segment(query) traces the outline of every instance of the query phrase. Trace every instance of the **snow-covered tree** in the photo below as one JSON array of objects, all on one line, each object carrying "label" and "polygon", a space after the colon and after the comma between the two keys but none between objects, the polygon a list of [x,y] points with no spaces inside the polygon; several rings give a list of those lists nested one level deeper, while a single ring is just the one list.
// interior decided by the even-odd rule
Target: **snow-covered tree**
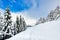
[{"label": "snow-covered tree", "polygon": [[22,29],[22,25],[23,27],[22,22],[22,18],[20,14],[19,26],[19,30],[21,33]]},{"label": "snow-covered tree", "polygon": [[10,28],[11,33],[14,35],[18,34],[17,33],[16,23],[14,22],[13,22],[11,27]]},{"label": "snow-covered tree", "polygon": [[23,17],[20,16],[20,31],[24,31],[27,27],[26,28],[26,23]]},{"label": "snow-covered tree", "polygon": [[22,29],[23,32],[27,27],[26,28],[26,23],[24,19],[25,18],[21,18],[23,19],[22,24],[23,22],[22,26],[23,24]]},{"label": "snow-covered tree", "polygon": [[47,19],[49,21],[57,20],[60,16],[60,7],[58,5],[55,10],[53,10],[48,14]]},{"label": "snow-covered tree", "polygon": [[12,37],[12,35],[10,31],[10,28],[12,24],[10,23],[12,22],[11,19],[11,14],[9,8],[7,8],[4,14],[3,25],[3,27],[1,31],[0,30],[1,35],[0,33],[0,39],[6,39]]},{"label": "snow-covered tree", "polygon": [[54,14],[53,10],[48,14],[47,19],[49,21],[55,20],[54,19]]},{"label": "snow-covered tree", "polygon": [[16,22],[17,32],[18,34],[20,30],[19,29],[19,19],[17,15]]},{"label": "snow-covered tree", "polygon": [[16,19],[15,27],[16,25],[15,29],[17,30],[17,33],[24,31],[26,28],[26,23],[24,19],[24,17],[23,19],[20,15],[20,19],[18,16]]},{"label": "snow-covered tree", "polygon": [[3,31],[7,33],[10,33],[10,28],[12,24],[10,23],[12,22],[11,19],[11,14],[9,8],[7,8],[5,13],[4,14],[4,24]]},{"label": "snow-covered tree", "polygon": [[54,11],[55,13],[55,20],[57,20],[60,16],[60,7],[58,5]]},{"label": "snow-covered tree", "polygon": [[14,35],[16,35],[18,30],[17,29],[15,25],[16,25],[14,22]]},{"label": "snow-covered tree", "polygon": [[38,25],[38,24],[46,22],[46,19],[45,18],[41,18],[37,20],[36,25]]},{"label": "snow-covered tree", "polygon": [[4,22],[3,24],[4,20],[3,22],[3,17],[0,11],[0,29],[1,31],[4,25]]}]

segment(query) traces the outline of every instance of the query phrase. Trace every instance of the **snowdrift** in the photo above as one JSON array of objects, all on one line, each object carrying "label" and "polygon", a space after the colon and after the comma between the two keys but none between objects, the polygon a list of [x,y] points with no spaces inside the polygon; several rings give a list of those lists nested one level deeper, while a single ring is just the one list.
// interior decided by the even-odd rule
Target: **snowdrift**
[{"label": "snowdrift", "polygon": [[20,33],[9,39],[6,40],[60,40],[60,21],[52,21],[50,22],[45,22],[47,23],[37,25],[33,27],[28,28],[26,31]]}]

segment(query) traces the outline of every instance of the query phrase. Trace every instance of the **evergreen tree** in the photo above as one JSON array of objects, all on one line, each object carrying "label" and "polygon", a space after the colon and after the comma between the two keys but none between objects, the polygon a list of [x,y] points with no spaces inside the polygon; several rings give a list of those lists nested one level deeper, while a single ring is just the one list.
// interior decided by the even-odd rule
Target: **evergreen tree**
[{"label": "evergreen tree", "polygon": [[22,18],[20,14],[20,17],[19,26],[19,30],[21,33],[22,29]]},{"label": "evergreen tree", "polygon": [[20,15],[20,21],[17,15],[16,22],[17,33],[24,31],[26,28],[26,24],[24,18],[23,19]]},{"label": "evergreen tree", "polygon": [[25,30],[25,24],[24,17],[23,19],[20,15],[20,32]]},{"label": "evergreen tree", "polygon": [[41,23],[45,23],[46,21],[46,19],[44,18],[40,18],[36,23],[35,25],[37,25]]},{"label": "evergreen tree", "polygon": [[15,25],[16,25],[14,22],[14,35],[18,34],[17,33],[17,29]]},{"label": "evergreen tree", "polygon": [[4,26],[3,31],[9,33],[10,29],[8,28],[10,28],[12,24],[10,23],[12,22],[11,19],[11,14],[9,8],[7,8],[5,13],[4,14]]},{"label": "evergreen tree", "polygon": [[19,19],[17,15],[16,21],[17,33],[19,33]]},{"label": "evergreen tree", "polygon": [[23,32],[26,28],[26,23],[23,17]]},{"label": "evergreen tree", "polygon": [[48,14],[47,19],[49,21],[51,21],[55,19],[54,15],[55,17],[54,12],[53,10]]}]

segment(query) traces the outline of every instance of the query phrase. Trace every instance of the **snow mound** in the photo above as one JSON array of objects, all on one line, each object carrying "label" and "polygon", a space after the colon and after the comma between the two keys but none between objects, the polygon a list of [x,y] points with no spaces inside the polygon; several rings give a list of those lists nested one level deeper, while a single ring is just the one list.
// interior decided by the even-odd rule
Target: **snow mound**
[{"label": "snow mound", "polygon": [[43,24],[43,23],[33,27],[28,28],[26,31],[20,33],[9,39],[6,40],[60,40],[60,21],[50,21],[52,22],[47,22]]}]

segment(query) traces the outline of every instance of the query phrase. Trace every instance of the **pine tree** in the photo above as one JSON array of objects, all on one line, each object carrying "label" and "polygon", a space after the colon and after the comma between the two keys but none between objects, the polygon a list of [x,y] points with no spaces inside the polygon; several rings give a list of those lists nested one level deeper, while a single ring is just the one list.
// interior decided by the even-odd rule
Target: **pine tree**
[{"label": "pine tree", "polygon": [[20,32],[25,30],[26,28],[26,24],[24,18],[23,19],[20,15]]},{"label": "pine tree", "polygon": [[23,19],[20,15],[20,21],[17,15],[16,22],[16,28],[18,29],[17,32],[18,33],[24,31],[26,28],[26,24],[24,18]]},{"label": "pine tree", "polygon": [[53,10],[48,14],[47,19],[49,21],[51,21],[55,19],[54,15],[55,17],[54,12]]},{"label": "pine tree", "polygon": [[40,18],[36,23],[35,25],[37,25],[41,23],[45,23],[46,21],[46,19],[44,18]]},{"label": "pine tree", "polygon": [[19,33],[19,19],[17,15],[16,22],[16,26],[18,30],[17,29],[17,33]]},{"label": "pine tree", "polygon": [[17,33],[17,29],[15,25],[16,25],[14,22],[14,35],[18,34]]},{"label": "pine tree", "polygon": [[9,29],[10,30],[9,28],[11,27],[12,24],[10,23],[12,22],[11,19],[11,14],[9,8],[7,8],[5,13],[4,14],[4,26],[3,31],[9,33]]},{"label": "pine tree", "polygon": [[23,17],[23,32],[26,28],[26,23]]},{"label": "pine tree", "polygon": [[20,14],[20,16],[19,26],[19,30],[21,33],[22,29],[22,25],[23,27],[22,22],[22,18]]}]

